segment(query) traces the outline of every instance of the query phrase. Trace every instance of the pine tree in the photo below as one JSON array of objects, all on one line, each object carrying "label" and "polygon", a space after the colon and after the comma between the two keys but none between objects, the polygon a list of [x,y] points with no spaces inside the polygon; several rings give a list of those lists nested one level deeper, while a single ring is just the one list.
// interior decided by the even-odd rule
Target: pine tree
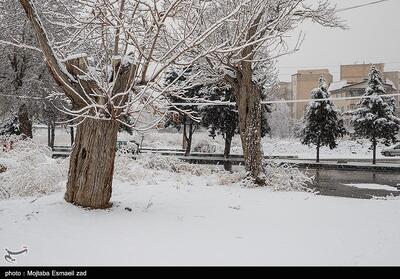
[{"label": "pine tree", "polygon": [[389,145],[396,142],[396,136],[399,130],[399,126],[400,120],[394,114],[396,109],[395,100],[393,97],[382,97],[386,93],[379,70],[372,66],[369,74],[368,85],[362,98],[358,104],[356,110],[349,112],[353,116],[351,121],[354,126],[355,135],[360,137],[369,139],[371,142],[371,147],[373,150],[373,164],[376,164],[376,147],[378,142],[381,142],[386,145]]},{"label": "pine tree", "polygon": [[331,150],[337,146],[336,139],[342,136],[346,133],[343,122],[340,115],[340,111],[336,109],[331,100],[316,100],[319,99],[327,99],[331,96],[328,91],[326,82],[322,76],[319,78],[319,87],[312,90],[311,93],[311,98],[315,100],[310,102],[309,106],[307,107],[303,122],[305,127],[301,131],[301,136],[302,144],[308,145],[312,144],[316,146],[316,162],[319,162],[319,150],[321,146],[328,146]]},{"label": "pine tree", "polygon": [[[229,105],[217,105],[215,106],[203,106],[200,110],[202,121],[202,126],[209,129],[209,136],[213,138],[217,135],[222,135],[225,141],[224,152],[224,158],[228,159],[230,155],[231,143],[234,135],[239,133],[239,123],[237,107]],[[235,101],[232,90],[230,88],[222,87],[217,87],[213,88],[206,88],[205,94],[208,101],[234,102]],[[225,160],[224,165],[224,169],[230,171],[232,170],[232,165],[229,160]]]},{"label": "pine tree", "polygon": [[[202,120],[202,126],[209,129],[209,136],[213,138],[217,135],[222,135],[225,141],[224,152],[224,158],[228,159],[230,155],[231,145],[232,140],[235,134],[239,134],[239,117],[237,105],[212,105],[208,106],[205,106],[200,109],[200,116]],[[232,89],[228,86],[207,86],[201,90],[203,98],[209,101],[236,102]],[[261,115],[261,137],[263,137],[270,132],[270,127],[267,118],[267,114],[271,112],[269,105],[263,105]],[[224,164],[225,170],[231,171],[232,165],[227,159]]]},{"label": "pine tree", "polygon": [[[192,116],[197,117],[199,113],[199,107],[191,105],[182,105],[182,104],[191,102],[190,100],[197,98],[201,98],[201,94],[200,91],[202,87],[201,85],[196,85],[192,86],[189,84],[182,94],[171,94],[166,96],[170,103],[179,103],[181,104],[171,108],[172,113],[170,117],[165,120],[164,127],[175,127],[179,132],[182,128],[183,138],[183,147],[185,150],[185,156],[190,155],[193,135],[195,131],[199,126],[199,123],[186,113],[190,111]],[[166,84],[170,84],[177,79],[176,84],[185,83],[192,73],[192,67],[188,67],[183,69],[172,69],[167,75],[166,80]]]},{"label": "pine tree", "polygon": [[20,135],[21,133],[19,125],[18,115],[14,115],[7,119],[0,125],[0,136],[7,135]]}]

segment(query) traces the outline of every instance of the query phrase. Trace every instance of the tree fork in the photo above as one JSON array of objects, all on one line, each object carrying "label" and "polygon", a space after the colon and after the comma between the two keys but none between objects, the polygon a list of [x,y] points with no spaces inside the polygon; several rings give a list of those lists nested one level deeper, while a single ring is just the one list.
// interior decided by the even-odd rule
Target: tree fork
[{"label": "tree fork", "polygon": [[[74,145],[71,153],[67,189],[65,196],[66,201],[79,205],[92,208],[105,208],[110,206],[109,201],[111,196],[116,144],[118,129],[118,122],[116,117],[121,115],[123,105],[127,102],[128,94],[121,94],[112,101],[120,107],[114,110],[108,106],[111,118],[105,120],[88,117],[78,126]],[[71,101],[74,109],[78,110],[93,102],[104,104],[103,92],[94,80],[81,79],[82,74],[87,72],[87,58],[82,56],[63,62],[58,59],[52,48],[43,26],[31,0],[19,0],[32,26],[48,67],[54,79]],[[121,64],[121,59],[115,59],[113,63],[114,69],[118,69],[119,74],[115,78],[112,96],[130,89],[133,80],[136,67],[131,64]],[[84,92],[96,92],[98,97],[91,97]],[[66,72],[60,67],[61,62],[65,65]],[[69,75],[73,76],[76,81],[70,80]],[[90,115],[94,115],[93,111]]]}]

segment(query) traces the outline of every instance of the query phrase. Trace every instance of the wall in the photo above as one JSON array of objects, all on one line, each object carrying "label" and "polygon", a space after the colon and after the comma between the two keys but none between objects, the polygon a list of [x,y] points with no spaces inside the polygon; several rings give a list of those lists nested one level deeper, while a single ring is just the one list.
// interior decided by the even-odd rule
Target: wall
[{"label": "wall", "polygon": [[[310,99],[311,95],[310,94],[313,89],[318,87],[318,82],[321,75],[324,77],[329,86],[333,79],[333,76],[330,74],[328,69],[317,69],[313,70],[299,70],[296,74],[292,75],[293,96],[294,100],[299,100]],[[294,104],[294,117],[299,120],[303,118],[304,114],[305,106],[308,105],[308,102],[300,102]]]}]

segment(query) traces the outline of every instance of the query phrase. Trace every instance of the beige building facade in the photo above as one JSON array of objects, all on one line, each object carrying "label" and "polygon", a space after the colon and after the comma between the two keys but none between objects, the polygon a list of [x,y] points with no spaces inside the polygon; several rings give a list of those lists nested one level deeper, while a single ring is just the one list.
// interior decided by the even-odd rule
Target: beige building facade
[{"label": "beige building facade", "polygon": [[[296,74],[292,75],[291,82],[281,82],[278,91],[278,98],[282,98],[286,100],[303,100],[310,99],[311,90],[318,87],[319,76],[323,76],[328,84],[330,92],[333,98],[343,97],[358,96],[364,93],[367,83],[369,72],[372,65],[374,65],[382,74],[385,88],[388,94],[400,93],[400,71],[385,72],[383,63],[375,64],[363,64],[340,65],[340,81],[333,82],[333,77],[328,69],[298,70]],[[300,120],[304,117],[305,108],[309,102],[295,102],[289,104],[292,119]],[[334,101],[335,105],[343,111],[347,111],[353,109],[358,102],[357,98],[356,100],[352,100]],[[399,104],[400,99],[397,95],[396,98]]]},{"label": "beige building facade", "polygon": [[[312,70],[298,70],[296,74],[292,75],[292,80],[293,100],[303,100],[310,99],[310,94],[312,90],[318,86],[320,76],[324,77],[328,85],[333,82],[333,77],[331,73],[330,73],[328,69],[314,69]],[[293,115],[295,119],[302,119],[304,115],[305,109],[309,102],[297,102],[293,104]]]},{"label": "beige building facade", "polygon": [[384,71],[384,65],[383,63],[379,63],[377,64],[361,64],[341,65],[340,68],[340,80],[343,81],[345,80],[349,84],[357,83],[364,80],[364,79],[368,79],[369,72],[371,68],[374,65],[382,74]]},{"label": "beige building facade", "polygon": [[[340,88],[334,90],[330,90],[331,96],[333,98],[356,97],[360,97],[364,94],[366,89],[368,85],[368,81],[364,79],[364,81],[347,85]],[[348,100],[335,100],[333,101],[336,107],[340,109],[342,112],[349,111],[355,109],[357,104],[359,103],[360,99],[350,99]],[[398,91],[390,84],[384,83],[384,87],[387,94],[394,94]]]},{"label": "beige building facade", "polygon": [[[355,97],[358,97],[364,94],[367,87],[369,71],[373,64],[357,64],[353,65],[341,65],[341,81],[332,83],[329,89],[332,98]],[[400,81],[400,71],[386,72],[384,70],[384,64],[374,64],[374,66],[381,72],[385,90],[387,94],[395,94],[399,93]],[[353,110],[359,101],[359,99],[353,99],[349,100],[338,100],[334,101],[335,105],[343,111]],[[396,96],[397,103],[399,103],[399,96]]]}]

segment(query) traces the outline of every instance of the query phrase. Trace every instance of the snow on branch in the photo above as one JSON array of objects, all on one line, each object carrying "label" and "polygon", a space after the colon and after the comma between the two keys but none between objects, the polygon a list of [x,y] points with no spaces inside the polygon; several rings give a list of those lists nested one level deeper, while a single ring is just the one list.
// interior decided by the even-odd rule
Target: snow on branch
[{"label": "snow on branch", "polygon": [[[67,1],[57,0],[42,9],[42,2],[31,0],[19,0],[33,27],[39,44],[53,77],[72,103],[72,107],[62,109],[65,113],[74,117],[91,118],[117,121],[136,129],[142,130],[159,122],[171,107],[164,95],[179,91],[174,84],[165,86],[165,73],[173,66],[189,66],[200,62],[211,53],[216,53],[230,44],[228,39],[208,47],[203,46],[224,29],[228,22],[233,22],[238,13],[242,13],[251,1],[244,1],[217,18],[207,17],[212,9],[220,7],[226,1],[170,0],[156,1],[122,0],[110,1],[106,0],[90,1],[73,0]],[[144,122],[143,127],[135,126]],[[129,123],[125,122],[126,117],[130,119]]]}]

